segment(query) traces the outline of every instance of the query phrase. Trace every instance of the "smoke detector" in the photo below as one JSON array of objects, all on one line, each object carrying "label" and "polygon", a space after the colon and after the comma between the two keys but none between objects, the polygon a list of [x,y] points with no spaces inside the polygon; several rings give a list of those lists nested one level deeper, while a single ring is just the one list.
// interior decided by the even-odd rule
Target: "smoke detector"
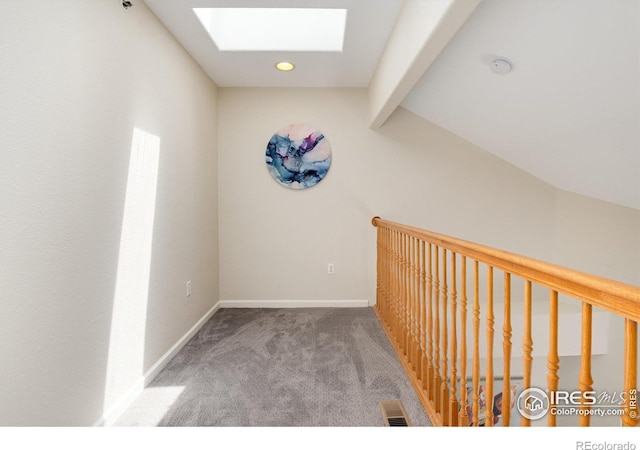
[{"label": "smoke detector", "polygon": [[492,72],[499,74],[507,74],[512,70],[512,66],[511,62],[506,59],[502,58],[495,58],[490,61],[489,66]]}]

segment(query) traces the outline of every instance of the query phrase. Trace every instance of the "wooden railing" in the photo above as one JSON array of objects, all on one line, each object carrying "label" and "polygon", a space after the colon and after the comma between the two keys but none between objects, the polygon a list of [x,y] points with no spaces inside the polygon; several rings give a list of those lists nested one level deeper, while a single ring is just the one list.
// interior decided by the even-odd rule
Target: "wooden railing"
[{"label": "wooden railing", "polygon": [[[582,330],[563,330],[564,333],[581,333],[580,369],[577,381],[580,426],[590,426],[589,410],[593,405],[592,354],[592,320],[594,307],[625,318],[624,366],[616,369],[624,372],[620,409],[622,425],[638,426],[637,385],[637,324],[640,319],[640,288],[488,247],[374,217],[371,222],[377,227],[377,300],[375,311],[394,347],[433,425],[456,426],[491,426],[497,423],[507,427],[518,419],[521,426],[529,426],[533,417],[526,408],[536,405],[524,404],[524,413],[512,418],[510,407],[515,396],[523,391],[531,392],[534,348],[532,310],[535,301],[533,291],[543,289],[548,297],[544,306],[548,308],[548,348],[546,359],[546,387],[538,387],[547,397],[546,411],[553,410],[559,388],[559,294],[581,304]],[[521,384],[516,391],[512,391],[511,372],[513,326],[522,331],[522,351]],[[496,378],[494,350],[495,334],[502,335],[501,368]],[[502,311],[495,311],[495,271],[502,272],[502,277],[497,279],[502,286]],[[515,304],[522,309],[521,323],[512,323],[512,308]],[[495,379],[501,379],[501,399],[495,399],[494,385]],[[484,314],[484,352],[480,351],[482,314]],[[556,415],[549,412],[546,419],[549,426],[556,426]],[[515,279],[522,285],[522,294],[512,293]],[[496,312],[502,324],[502,330],[495,330]]]}]

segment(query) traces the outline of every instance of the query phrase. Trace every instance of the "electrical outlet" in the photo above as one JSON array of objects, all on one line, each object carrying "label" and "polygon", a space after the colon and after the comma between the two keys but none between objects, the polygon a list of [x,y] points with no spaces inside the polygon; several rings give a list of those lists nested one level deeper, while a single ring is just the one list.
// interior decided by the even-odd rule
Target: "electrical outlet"
[{"label": "electrical outlet", "polygon": [[331,274],[335,274],[335,268],[333,263],[328,263],[327,269],[327,273],[333,275]]},{"label": "electrical outlet", "polygon": [[187,297],[191,296],[192,292],[192,284],[191,280],[188,280],[186,283],[186,293]]}]

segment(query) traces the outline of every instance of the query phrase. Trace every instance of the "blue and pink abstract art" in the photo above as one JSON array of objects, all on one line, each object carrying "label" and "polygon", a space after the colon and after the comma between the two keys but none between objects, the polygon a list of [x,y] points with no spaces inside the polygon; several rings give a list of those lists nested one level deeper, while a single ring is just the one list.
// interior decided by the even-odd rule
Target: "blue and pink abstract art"
[{"label": "blue and pink abstract art", "polygon": [[281,184],[292,189],[305,189],[313,186],[320,182],[326,175],[331,164],[331,151],[330,146],[323,134],[309,125],[297,124],[292,124],[276,132],[271,138],[266,149],[266,161],[269,172],[273,178]]}]

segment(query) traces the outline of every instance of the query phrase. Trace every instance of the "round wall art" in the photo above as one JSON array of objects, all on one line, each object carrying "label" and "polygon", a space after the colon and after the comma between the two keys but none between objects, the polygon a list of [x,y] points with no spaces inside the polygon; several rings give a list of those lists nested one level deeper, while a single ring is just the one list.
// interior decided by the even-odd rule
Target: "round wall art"
[{"label": "round wall art", "polygon": [[266,161],[269,172],[273,178],[281,184],[292,189],[305,189],[313,186],[320,182],[326,175],[331,164],[331,150],[329,144],[323,134],[311,126],[300,124],[292,124],[277,131],[271,138],[266,149]]}]

